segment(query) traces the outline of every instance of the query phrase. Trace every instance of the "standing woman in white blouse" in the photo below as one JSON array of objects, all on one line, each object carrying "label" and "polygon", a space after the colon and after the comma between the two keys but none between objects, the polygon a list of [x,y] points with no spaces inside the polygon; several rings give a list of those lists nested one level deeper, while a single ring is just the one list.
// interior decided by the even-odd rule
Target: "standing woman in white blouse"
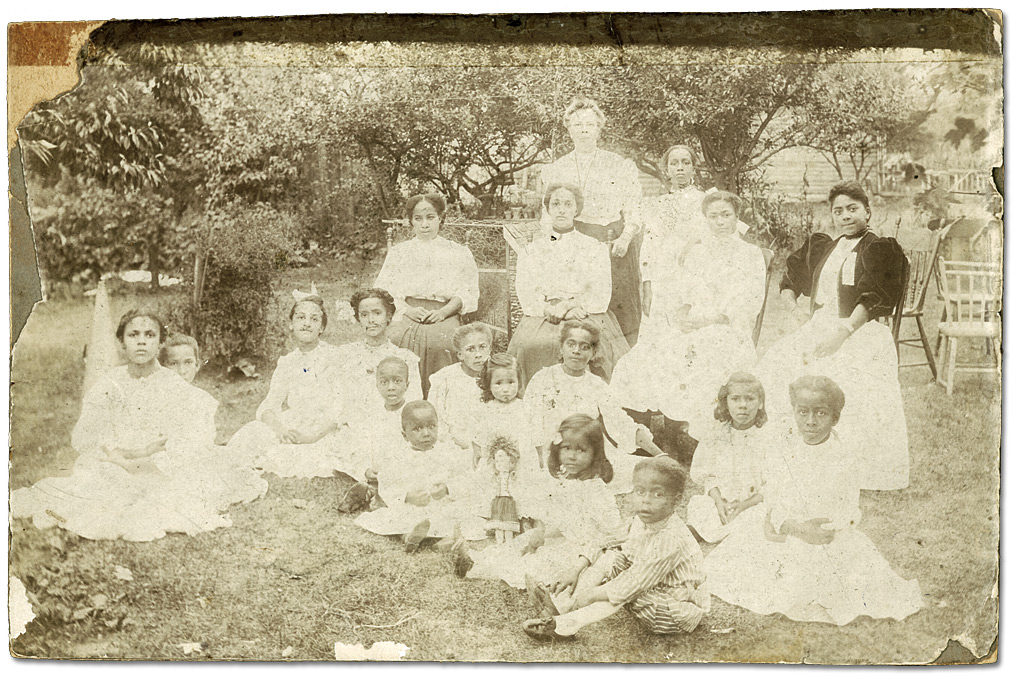
[{"label": "standing woman in white blouse", "polygon": [[524,374],[524,388],[535,373],[560,361],[562,321],[588,319],[599,327],[601,339],[593,364],[597,372],[608,382],[616,361],[630,349],[618,322],[609,308],[612,291],[612,273],[608,249],[595,239],[575,230],[575,216],[584,209],[585,200],[578,187],[568,184],[552,184],[547,187],[543,203],[552,220],[552,230],[538,234],[518,261],[516,277],[516,290],[524,315],[514,332],[507,351],[519,361]]},{"label": "standing woman in white blouse", "polygon": [[474,312],[477,308],[479,294],[478,269],[469,248],[437,235],[446,217],[446,200],[437,194],[411,196],[406,205],[406,213],[416,238],[391,246],[374,286],[387,291],[393,296],[397,312],[388,334],[396,345],[411,350],[419,357],[423,393],[427,395],[429,376],[436,371],[457,361],[452,335],[461,323],[461,315]]},{"label": "standing woman in white blouse", "polygon": [[567,107],[563,120],[574,145],[573,151],[543,168],[542,178],[545,188],[555,184],[568,184],[578,187],[583,197],[583,207],[577,216],[576,227],[579,232],[611,245],[612,295],[609,310],[613,312],[630,346],[636,344],[641,320],[639,248],[640,244],[639,204],[642,194],[637,168],[632,161],[614,153],[598,148],[598,140],[606,119],[598,104],[588,98],[575,97]]}]

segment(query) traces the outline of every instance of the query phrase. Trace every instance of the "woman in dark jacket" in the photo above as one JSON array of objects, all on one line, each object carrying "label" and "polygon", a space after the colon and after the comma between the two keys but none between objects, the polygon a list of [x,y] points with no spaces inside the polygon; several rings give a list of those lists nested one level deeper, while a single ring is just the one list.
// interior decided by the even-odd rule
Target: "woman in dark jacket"
[{"label": "woman in dark jacket", "polygon": [[781,298],[802,323],[801,329],[777,342],[761,359],[759,371],[772,405],[785,405],[789,383],[801,375],[825,375],[836,381],[848,396],[838,427],[838,436],[858,458],[862,489],[899,489],[909,485],[909,461],[906,426],[899,384],[896,348],[890,329],[878,319],[892,315],[901,300],[906,272],[906,258],[896,239],[880,237],[869,229],[871,214],[869,198],[857,182],[843,182],[830,189],[829,202],[837,238],[821,233],[812,234],[787,260],[787,270],[781,284]]}]

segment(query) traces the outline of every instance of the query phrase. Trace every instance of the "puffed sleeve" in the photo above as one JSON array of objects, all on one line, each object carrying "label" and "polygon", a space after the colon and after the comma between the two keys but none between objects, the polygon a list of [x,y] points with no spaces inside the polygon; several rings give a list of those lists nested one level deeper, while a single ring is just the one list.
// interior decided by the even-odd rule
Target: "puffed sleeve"
[{"label": "puffed sleeve", "polygon": [[408,296],[406,282],[407,273],[409,263],[406,254],[409,242],[394,244],[388,251],[380,272],[376,279],[374,286],[387,291],[393,296],[396,308],[395,318],[403,315],[408,306],[404,300]]},{"label": "puffed sleeve", "polygon": [[810,235],[800,248],[787,258],[787,268],[780,286],[780,290],[792,290],[797,297],[811,295],[813,283],[813,269],[818,261],[818,254],[833,240],[826,234],[819,231]]},{"label": "puffed sleeve", "polygon": [[105,446],[113,446],[115,437],[114,402],[116,398],[115,394],[119,389],[115,382],[104,376],[85,395],[80,416],[72,432],[71,440],[73,448],[80,454],[97,452]]},{"label": "puffed sleeve", "polygon": [[289,391],[289,383],[288,366],[290,362],[290,355],[283,355],[279,360],[271,378],[269,390],[266,396],[256,411],[256,420],[260,421],[267,411],[281,412],[286,401]]},{"label": "puffed sleeve", "polygon": [[450,273],[453,278],[451,292],[436,292],[445,295],[455,295],[461,299],[462,303],[460,314],[468,314],[478,310],[479,290],[479,276],[476,262],[469,248],[460,244],[450,242],[454,249],[455,256],[452,269]]},{"label": "puffed sleeve", "polygon": [[540,317],[544,316],[545,302],[544,288],[542,284],[541,259],[538,250],[531,252],[525,252],[518,257],[516,275],[515,288],[524,316]]},{"label": "puffed sleeve", "polygon": [[867,309],[869,320],[890,315],[901,298],[904,284],[903,277],[903,270],[906,258],[900,245],[892,238],[878,238],[863,247],[858,255],[862,260],[863,270],[861,278],[854,284],[859,294],[854,306],[861,305]]}]

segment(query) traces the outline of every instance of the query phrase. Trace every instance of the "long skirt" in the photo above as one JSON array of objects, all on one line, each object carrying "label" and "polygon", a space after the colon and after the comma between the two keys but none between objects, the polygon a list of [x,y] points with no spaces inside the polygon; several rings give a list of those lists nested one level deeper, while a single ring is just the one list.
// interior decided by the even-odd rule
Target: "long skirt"
[{"label": "long skirt", "polygon": [[906,488],[909,483],[909,457],[907,428],[899,382],[896,349],[889,327],[877,321],[868,322],[854,333],[835,354],[819,359],[812,355],[818,339],[837,322],[831,318],[818,314],[797,331],[778,341],[763,355],[756,374],[763,384],[770,418],[793,415],[789,395],[789,384],[798,377],[806,375],[828,376],[845,392],[846,402],[838,426],[841,439],[857,456],[861,470],[862,489],[887,490]]},{"label": "long skirt", "polygon": [[855,528],[839,529],[830,544],[812,545],[790,536],[782,543],[766,539],[762,526],[752,527],[748,525],[733,532],[707,556],[705,566],[708,577],[706,584],[713,595],[727,602],[763,615],[781,613],[796,621],[817,621],[845,625],[861,615],[877,619],[884,618],[903,619],[925,606],[917,580],[905,580],[896,573],[867,536]]},{"label": "long skirt", "polygon": [[[554,324],[541,317],[524,316],[515,330],[507,351],[516,358],[521,365],[525,376],[524,381],[526,387],[533,375],[542,369],[559,363],[561,358],[561,345],[560,336],[562,324]],[[616,362],[631,349],[615,317],[611,312],[599,314],[591,314],[587,319],[600,327],[600,339],[596,354],[591,367],[592,371],[606,380],[610,380]]]},{"label": "long skirt", "polygon": [[[633,346],[637,341],[642,317],[640,295],[641,276],[640,271],[640,239],[636,239],[631,243],[626,255],[622,257],[611,256],[612,282],[613,289],[609,310],[616,318],[628,345]],[[581,233],[608,244],[611,229],[615,238],[620,236],[625,224],[621,219],[607,225],[592,224],[575,221],[575,228]]]},{"label": "long skirt", "polygon": [[[422,394],[427,397],[430,376],[437,371],[458,361],[453,341],[454,332],[461,324],[460,316],[455,314],[440,322],[432,324],[424,324],[413,321],[402,315],[392,323],[388,331],[388,336],[394,344],[412,351],[420,358],[419,363],[422,386]],[[405,299],[407,304],[414,307],[421,307],[430,311],[439,309],[444,306],[444,302],[409,297]]]}]

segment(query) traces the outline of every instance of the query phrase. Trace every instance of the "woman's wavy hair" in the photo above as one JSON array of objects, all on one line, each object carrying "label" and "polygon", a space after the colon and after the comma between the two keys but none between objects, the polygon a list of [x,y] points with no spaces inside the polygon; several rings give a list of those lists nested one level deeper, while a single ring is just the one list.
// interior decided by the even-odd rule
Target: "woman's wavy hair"
[{"label": "woman's wavy hair", "polygon": [[405,204],[405,215],[410,223],[414,209],[423,201],[427,202],[432,205],[439,215],[441,223],[445,222],[447,211],[447,203],[444,197],[437,193],[430,193],[426,194],[418,194],[410,197]]},{"label": "woman's wavy hair", "polygon": [[600,129],[605,127],[606,121],[606,116],[598,104],[592,99],[588,97],[578,96],[574,96],[567,106],[564,112],[562,122],[565,127],[569,127],[571,117],[576,113],[583,110],[592,110],[596,115],[599,121]]},{"label": "woman's wavy hair", "polygon": [[390,321],[394,317],[396,310],[395,302],[392,296],[388,291],[378,288],[363,288],[356,291],[350,298],[350,304],[356,321],[360,321],[360,304],[365,300],[374,298],[380,300],[388,314]]},{"label": "woman's wavy hair", "polygon": [[582,192],[576,185],[568,183],[551,183],[546,189],[543,199],[543,204],[548,212],[551,195],[557,190],[564,189],[572,193],[575,199],[576,209],[575,217],[582,213],[584,205],[584,198]]},{"label": "woman's wavy hair", "polygon": [[159,339],[161,344],[165,342],[168,334],[168,330],[161,317],[152,311],[138,308],[132,308],[123,314],[119,322],[115,332],[117,340],[123,343],[126,326],[132,321],[138,318],[147,318],[155,322],[159,330]]}]

